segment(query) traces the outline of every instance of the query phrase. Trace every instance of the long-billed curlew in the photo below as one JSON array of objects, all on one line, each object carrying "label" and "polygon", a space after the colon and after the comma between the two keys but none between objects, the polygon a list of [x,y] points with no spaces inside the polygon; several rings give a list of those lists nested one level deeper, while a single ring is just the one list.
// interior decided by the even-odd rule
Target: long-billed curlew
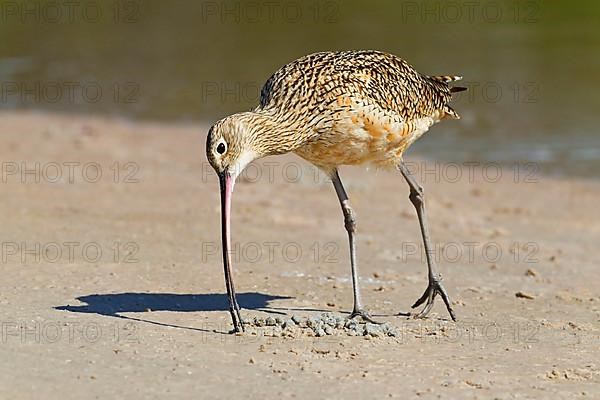
[{"label": "long-billed curlew", "polygon": [[461,79],[457,76],[431,76],[421,75],[403,60],[393,55],[377,51],[345,51],[341,52],[320,52],[303,57],[282,67],[268,79],[261,91],[260,105],[251,111],[234,114],[216,122],[208,133],[206,148],[207,158],[219,177],[221,194],[222,244],[225,279],[234,331],[244,329],[235,293],[229,256],[231,199],[236,177],[251,161],[266,156],[293,152],[326,172],[331,178],[342,209],[349,240],[354,306],[350,318],[358,316],[373,321],[361,304],[355,244],[356,225],[354,213],[338,173],[338,166],[367,164],[398,169],[410,187],[410,200],[416,209],[425,249],[428,268],[428,285],[424,293],[412,307],[417,307],[426,302],[425,307],[417,316],[424,317],[432,308],[436,295],[440,294],[453,321],[455,316],[446,292],[436,271],[426,220],[422,188],[410,173],[403,161],[403,152],[434,124],[445,118],[459,119],[457,113],[448,105],[453,93],[465,88],[450,87],[448,83]]}]

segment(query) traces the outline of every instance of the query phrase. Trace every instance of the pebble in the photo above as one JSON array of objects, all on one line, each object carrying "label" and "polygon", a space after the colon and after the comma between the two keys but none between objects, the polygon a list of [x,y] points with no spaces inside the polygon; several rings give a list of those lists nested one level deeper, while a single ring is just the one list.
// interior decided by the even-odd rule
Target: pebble
[{"label": "pebble", "polygon": [[296,320],[295,322],[293,318],[285,321],[282,325],[283,329],[292,328],[296,327]]},{"label": "pebble", "polygon": [[530,276],[533,277],[537,276],[537,272],[536,271],[532,269],[528,269],[525,274],[526,276]]},{"label": "pebble", "polygon": [[358,336],[362,336],[368,339],[383,337],[398,337],[397,329],[387,323],[381,324],[366,323],[359,320],[351,319],[347,319],[339,315],[335,315],[331,313],[323,313],[319,315],[313,315],[307,318],[304,318],[294,314],[289,319],[275,318],[270,316],[265,319],[258,317],[253,318],[251,322],[247,322],[246,325],[257,327],[272,327],[271,335],[277,337],[296,337],[298,333],[304,331],[307,336],[313,336],[320,337],[336,335]]},{"label": "pebble", "polygon": [[518,298],[520,298],[532,300],[535,298],[533,295],[523,292],[518,292],[514,295]]},{"label": "pebble", "polygon": [[382,335],[380,325],[373,324],[368,322],[365,326],[364,330],[366,335],[369,335],[374,337],[378,337]]}]

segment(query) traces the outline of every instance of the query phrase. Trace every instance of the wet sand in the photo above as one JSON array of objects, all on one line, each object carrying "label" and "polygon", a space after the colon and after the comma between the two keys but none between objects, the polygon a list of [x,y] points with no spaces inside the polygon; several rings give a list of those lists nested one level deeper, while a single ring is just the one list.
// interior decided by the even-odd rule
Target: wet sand
[{"label": "wet sand", "polygon": [[[317,338],[305,330],[284,338],[267,325],[244,335],[231,335],[221,263],[218,183],[203,154],[207,126],[132,122],[118,119],[25,112],[3,112],[0,119],[2,172],[0,211],[3,273],[0,288],[2,331],[0,386],[5,398],[84,398],[162,398],[170,394],[185,398],[393,397],[450,398],[592,398],[600,396],[600,307],[596,253],[600,241],[599,182],[566,178],[550,178],[530,165],[517,166],[438,164],[406,154],[425,187],[432,237],[437,246],[439,269],[460,321],[452,324],[440,299],[427,320],[395,315],[407,312],[426,287],[426,271],[418,226],[405,183],[398,174],[347,167],[340,172],[358,216],[358,251],[363,298],[371,314],[397,328],[397,337],[348,336],[342,332]],[[233,202],[234,275],[244,318],[315,316],[325,312],[343,316],[353,306],[346,236],[335,193],[324,177],[295,156],[269,158],[251,166],[236,186]],[[440,126],[427,135],[444,134]]]}]

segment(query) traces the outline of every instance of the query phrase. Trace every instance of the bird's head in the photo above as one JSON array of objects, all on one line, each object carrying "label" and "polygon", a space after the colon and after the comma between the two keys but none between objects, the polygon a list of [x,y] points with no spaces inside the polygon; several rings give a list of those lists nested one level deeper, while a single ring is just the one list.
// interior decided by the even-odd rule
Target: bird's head
[{"label": "bird's head", "polygon": [[208,133],[206,147],[207,159],[219,177],[223,178],[227,175],[234,180],[248,164],[259,156],[253,145],[254,131],[254,125],[248,113],[242,113],[229,116],[218,121],[211,127]]}]

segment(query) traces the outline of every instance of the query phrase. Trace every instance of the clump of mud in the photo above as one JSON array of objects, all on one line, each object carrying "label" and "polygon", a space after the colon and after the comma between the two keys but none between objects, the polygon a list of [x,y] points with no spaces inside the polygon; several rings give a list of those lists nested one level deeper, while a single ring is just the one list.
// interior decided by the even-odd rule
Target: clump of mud
[{"label": "clump of mud", "polygon": [[282,337],[296,337],[300,334],[319,337],[336,335],[359,336],[382,337],[394,337],[398,336],[397,329],[387,323],[377,324],[366,322],[356,319],[350,319],[328,313],[322,313],[321,315],[306,317],[294,315],[290,318],[273,317],[271,316],[264,318],[260,317],[256,317],[244,322],[246,329],[251,332],[255,328],[257,330],[264,329],[271,333],[271,336]]}]

